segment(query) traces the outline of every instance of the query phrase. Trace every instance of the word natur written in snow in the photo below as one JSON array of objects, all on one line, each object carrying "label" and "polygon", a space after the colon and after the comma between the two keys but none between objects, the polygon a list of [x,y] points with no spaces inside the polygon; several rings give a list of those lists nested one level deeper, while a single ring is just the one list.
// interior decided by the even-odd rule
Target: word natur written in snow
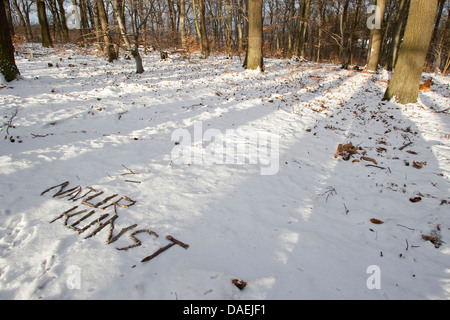
[{"label": "word natur written in snow", "polygon": [[[58,220],[63,219],[64,225],[80,234],[90,231],[85,238],[90,238],[95,236],[106,227],[109,225],[109,232],[107,240],[107,245],[116,241],[127,232],[138,227],[137,223],[123,228],[116,234],[114,234],[114,222],[120,217],[117,211],[118,207],[128,209],[137,202],[126,196],[121,196],[114,194],[105,198],[98,198],[104,194],[104,191],[99,191],[91,187],[85,187],[77,186],[73,188],[67,189],[69,182],[65,182],[51,187],[42,192],[41,196],[54,189],[58,190],[53,196],[53,198],[67,198],[66,200],[70,202],[80,201],[84,208],[77,205],[68,210],[63,212],[49,223],[53,223]],[[141,260],[142,263],[148,262],[163,252],[176,245],[186,249],[190,246],[169,235],[165,238],[171,242],[171,243],[159,249],[150,255]],[[118,248],[116,250],[128,250],[142,245],[142,241],[135,236],[141,233],[147,233],[158,238],[159,236],[157,233],[148,229],[141,229],[131,233],[130,237],[135,243],[126,247]],[[101,212],[111,207],[114,212],[110,218],[110,213],[101,214]],[[93,219],[89,223],[85,222],[89,219]],[[72,221],[77,217],[77,221]]]}]

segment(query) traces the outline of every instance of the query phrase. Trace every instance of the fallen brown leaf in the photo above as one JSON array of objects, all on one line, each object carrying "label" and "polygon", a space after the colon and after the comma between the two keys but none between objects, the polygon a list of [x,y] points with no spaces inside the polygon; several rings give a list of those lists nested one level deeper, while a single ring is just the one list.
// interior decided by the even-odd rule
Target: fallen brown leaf
[{"label": "fallen brown leaf", "polygon": [[241,280],[237,279],[233,279],[232,282],[235,285],[241,290],[245,288],[247,285],[247,283]]},{"label": "fallen brown leaf", "polygon": [[369,220],[374,224],[383,224],[384,222],[378,219],[373,218]]},{"label": "fallen brown leaf", "polygon": [[413,161],[413,167],[417,169],[420,169],[428,163],[426,162],[419,162]]},{"label": "fallen brown leaf", "polygon": [[429,79],[425,82],[419,86],[419,90],[427,92],[431,90],[431,85],[433,84],[433,80],[431,78]]},{"label": "fallen brown leaf", "polygon": [[439,248],[440,244],[441,246],[441,241],[439,237],[437,236],[431,236],[422,234],[422,239],[426,241],[429,241],[434,244],[435,248]]}]

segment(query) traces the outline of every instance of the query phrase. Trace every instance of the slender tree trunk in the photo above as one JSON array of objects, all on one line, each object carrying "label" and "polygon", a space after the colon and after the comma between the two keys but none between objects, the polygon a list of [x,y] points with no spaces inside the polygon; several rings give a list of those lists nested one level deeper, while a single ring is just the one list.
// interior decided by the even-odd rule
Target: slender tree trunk
[{"label": "slender tree trunk", "polygon": [[367,70],[371,71],[375,71],[377,70],[380,57],[382,37],[383,20],[385,7],[385,0],[377,0],[376,4],[378,8],[380,17],[377,17],[381,20],[381,24],[380,28],[375,27],[372,34],[371,49],[369,60],[367,64]]},{"label": "slender tree trunk", "polygon": [[232,19],[233,21],[232,9],[231,0],[226,0],[228,15],[228,19],[227,24],[228,22],[227,30],[228,28],[228,33],[226,37],[227,39],[228,54],[230,59],[234,58],[233,57],[232,46],[233,46],[232,35]]},{"label": "slender tree trunk", "polygon": [[403,43],[400,50],[397,64],[396,64],[392,78],[386,91],[384,99],[389,100],[395,96],[398,102],[404,104],[417,102],[419,91],[419,86],[428,49],[430,45],[438,2],[438,0],[411,0],[408,19],[405,32]]},{"label": "slender tree trunk", "polygon": [[243,37],[243,7],[242,0],[238,3],[236,2],[239,0],[235,0],[235,4],[238,6],[237,23],[238,44],[238,49],[239,55],[240,57],[240,53],[244,51]]},{"label": "slender tree trunk", "polygon": [[347,63],[350,65],[354,64],[353,63],[354,53],[355,45],[354,47],[355,34],[356,34],[360,18],[360,13],[362,2],[362,0],[358,0],[356,8],[355,19],[354,24],[353,24],[350,36],[349,43],[348,54],[349,52]]},{"label": "slender tree trunk", "polygon": [[61,22],[62,32],[62,37],[64,42],[68,42],[69,40],[69,30],[67,25],[66,14],[64,7],[64,0],[57,0],[59,9]]},{"label": "slender tree trunk", "polygon": [[99,10],[98,5],[96,1],[94,1],[94,16],[95,14],[94,21],[94,26],[97,45],[98,50],[105,52],[104,44],[102,40],[102,32],[100,19],[99,14]]},{"label": "slender tree trunk", "polygon": [[10,30],[8,25],[4,2],[0,0],[0,25],[2,26],[0,29],[0,72],[4,77],[7,82],[9,82],[15,79],[19,76],[19,71],[16,65],[14,55],[14,47],[12,43]]},{"label": "slender tree trunk", "polygon": [[22,2],[22,9],[23,13],[27,28],[27,31],[30,37],[30,39],[33,39],[34,37],[33,32],[30,21],[30,10],[31,4],[27,2]]},{"label": "slender tree trunk", "polygon": [[[442,41],[441,36],[445,34],[445,30],[439,34],[439,27],[442,16],[444,5],[446,1],[444,0],[439,0],[439,4],[437,16],[432,36],[430,49],[429,50],[429,56],[432,63],[432,68],[434,72],[439,72],[441,58],[442,50]],[[448,24],[450,16],[449,14],[447,18],[446,28],[448,31]]]},{"label": "slender tree trunk", "polygon": [[258,68],[262,71],[264,71],[263,52],[263,23],[262,14],[263,0],[248,0],[249,12],[249,21],[248,42],[248,46],[246,60],[244,67],[251,70],[257,70]]},{"label": "slender tree trunk", "polygon": [[202,53],[202,54],[204,53],[203,42],[202,29],[201,31],[198,15],[197,3],[196,0],[192,0],[193,6],[194,15],[195,21],[195,25],[197,33],[199,40],[200,50]]},{"label": "slender tree trunk", "polygon": [[301,10],[299,26],[298,45],[297,54],[298,56],[303,57],[305,53],[306,31],[307,31],[309,15],[311,0],[302,0],[301,2],[301,6],[300,10]]},{"label": "slender tree trunk", "polygon": [[107,56],[107,58],[108,62],[112,62],[118,58],[116,53],[114,50],[112,40],[111,38],[109,25],[108,20],[103,0],[96,0],[97,9],[98,9],[100,23],[102,31],[104,44],[104,50]]},{"label": "slender tree trunk", "polygon": [[187,45],[186,26],[185,20],[186,18],[186,5],[185,0],[180,0],[180,31],[182,48],[185,50],[188,50]]},{"label": "slender tree trunk", "polygon": [[219,6],[220,18],[221,16],[222,24],[224,29],[226,46],[227,46],[228,56],[231,60],[233,56],[232,53],[232,39],[231,35],[232,31],[232,20],[231,5],[230,0],[226,0],[227,2],[227,17],[226,21],[225,19],[222,0],[219,0],[218,4]]},{"label": "slender tree trunk", "polygon": [[120,0],[114,0],[114,9],[120,32],[123,40],[128,51],[130,52],[134,59],[136,64],[136,73],[139,74],[144,73],[144,67],[143,69],[142,59],[139,53],[137,40],[137,38],[133,47],[127,34],[125,22],[123,14],[120,12],[121,8]]},{"label": "slender tree trunk", "polygon": [[320,57],[322,40],[322,36],[323,30],[322,32],[324,17],[324,12],[326,8],[326,2],[323,0],[319,0],[319,11],[318,20],[319,18],[318,25],[318,40],[316,52],[316,62],[318,62],[320,61]]},{"label": "slender tree trunk", "polygon": [[41,32],[42,41],[42,45],[45,47],[52,47],[53,43],[50,34],[48,22],[46,13],[44,0],[37,0],[36,2],[37,6],[38,16]]},{"label": "slender tree trunk", "polygon": [[13,21],[11,9],[10,2],[9,0],[0,0],[0,1],[4,1],[5,10],[10,31],[11,35],[14,36],[15,34],[14,26]]},{"label": "slender tree trunk", "polygon": [[342,65],[344,68],[348,68],[348,55],[349,57],[348,50],[348,43],[350,39],[347,38],[347,24],[348,8],[350,1],[351,0],[346,0],[344,4],[343,12],[340,16],[340,21],[341,43],[341,51],[342,49],[341,55]]},{"label": "slender tree trunk", "polygon": [[19,21],[20,25],[23,30],[25,39],[28,41],[32,40],[31,39],[31,37],[28,31],[28,30],[25,19],[18,5],[18,4],[17,0],[12,0],[12,4],[14,8],[19,19]]},{"label": "slender tree trunk", "polygon": [[61,21],[57,7],[56,1],[54,0],[47,0],[46,4],[47,4],[50,11],[52,15],[53,25],[53,38],[57,41],[58,37],[61,42],[63,36],[62,31]]},{"label": "slender tree trunk", "polygon": [[173,45],[176,46],[178,41],[177,31],[175,15],[174,14],[174,7],[173,0],[168,0],[169,18],[170,18],[171,32]]},{"label": "slender tree trunk", "polygon": [[197,0],[199,1],[199,5],[200,25],[200,31],[202,35],[202,43],[203,53],[205,58],[209,58],[210,54],[210,47],[208,38],[207,34],[206,21],[206,11],[205,0]]},{"label": "slender tree trunk", "polygon": [[391,72],[394,68],[397,58],[399,46],[401,39],[401,31],[404,24],[404,22],[407,20],[403,17],[408,14],[407,13],[405,9],[406,8],[407,0],[400,0],[398,11],[396,17],[395,27],[394,29],[393,40],[391,46],[391,55],[389,60],[388,63],[387,69]]}]

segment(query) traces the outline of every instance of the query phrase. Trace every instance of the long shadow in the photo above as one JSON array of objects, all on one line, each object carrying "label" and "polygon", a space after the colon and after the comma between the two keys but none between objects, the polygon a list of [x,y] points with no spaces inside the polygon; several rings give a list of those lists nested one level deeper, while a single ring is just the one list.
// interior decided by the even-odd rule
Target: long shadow
[{"label": "long shadow", "polygon": [[[145,116],[141,110],[135,110],[123,118],[132,118],[133,126],[126,125],[124,130],[121,126],[121,136],[129,138],[129,141],[105,137],[96,137],[80,135],[75,142],[72,134],[68,137],[70,143],[75,143],[79,147],[71,149],[63,135],[33,140],[34,144],[18,144],[7,149],[12,155],[4,155],[3,163],[11,166],[3,170],[2,189],[0,196],[4,202],[2,217],[6,226],[2,231],[2,239],[20,246],[29,251],[31,260],[23,263],[28,266],[31,274],[39,268],[37,260],[48,261],[44,248],[35,248],[29,241],[45,237],[44,226],[53,216],[52,212],[58,212],[62,209],[56,200],[38,196],[46,187],[68,180],[73,184],[88,185],[101,185],[114,192],[120,192],[133,197],[139,195],[153,196],[154,190],[152,185],[145,191],[129,190],[129,185],[124,184],[123,179],[109,180],[109,172],[118,178],[122,163],[129,167],[141,169],[144,174],[143,186],[155,176],[157,181],[160,174],[163,178],[165,171],[170,170],[170,152],[173,146],[169,136],[176,127],[176,123],[172,123],[174,115],[181,117],[177,121],[185,120],[185,115],[193,119],[205,113],[204,107],[187,112],[179,105],[175,112],[167,115],[171,123],[160,131],[159,126],[164,124],[167,119],[162,118],[148,124],[138,125],[137,118]],[[272,108],[267,108],[262,112],[256,108],[259,104],[245,108],[245,116],[234,122],[239,126],[272,113]],[[139,211],[143,216],[137,220],[145,222],[148,211],[162,212],[161,208],[155,207],[152,202],[143,202]],[[37,122],[26,127],[22,126],[17,132],[41,133],[40,124]],[[74,244],[74,236],[59,241],[58,249],[64,251]],[[131,138],[133,132],[152,130],[155,131],[137,142]],[[22,234],[29,232],[31,238],[15,238],[10,235],[16,231]],[[7,261],[2,262],[2,270],[14,269],[14,264]],[[5,258],[15,251],[9,247],[3,251]],[[191,101],[185,101],[186,105],[196,104],[200,100],[196,98]],[[70,255],[56,251],[55,256],[64,256],[70,260]],[[7,278],[15,277],[20,279],[24,274],[13,275],[9,271]],[[29,215],[32,204],[40,209]],[[224,110],[238,103],[233,101],[224,106]],[[72,115],[58,121],[64,124]],[[34,282],[33,276],[29,275],[26,281]],[[161,202],[165,204],[168,200],[167,195]],[[39,290],[34,290],[32,296],[38,295]],[[51,213],[45,213],[47,205]],[[43,283],[38,283],[38,287],[45,287]],[[120,126],[123,122],[115,121]],[[56,230],[52,225],[52,233]],[[45,277],[38,281],[46,281]],[[64,237],[69,235],[63,232]],[[171,182],[177,184],[178,180]]]},{"label": "long shadow", "polygon": [[[421,138],[417,127],[402,115],[401,108],[393,104],[380,102],[383,93],[376,81],[369,79],[343,106],[333,105],[334,116],[319,120],[321,125],[335,125],[336,115],[352,119],[343,123],[343,130],[317,131],[317,135],[292,136],[281,143],[280,170],[276,176],[261,176],[253,166],[195,167],[176,169],[174,174],[179,177],[177,188],[186,201],[181,208],[175,204],[172,208],[183,223],[177,223],[177,229],[191,245],[189,258],[181,258],[183,274],[166,285],[177,288],[177,297],[183,299],[202,298],[211,299],[380,299],[445,297],[448,293],[445,287],[446,269],[428,262],[426,257],[433,256],[438,262],[449,258],[444,250],[437,250],[419,236],[428,232],[434,223],[449,226],[448,217],[444,216],[440,200],[448,197],[448,182],[434,172],[439,165],[434,155],[426,152],[428,143]],[[369,162],[346,162],[333,157],[337,144],[350,140],[368,151],[367,155],[376,158],[378,167],[366,166]],[[378,265],[382,271],[382,286],[380,290],[370,290],[366,283],[370,275],[367,271],[371,265]],[[408,178],[404,177],[405,161],[420,160],[427,160],[427,169],[420,171],[409,165]],[[416,152],[424,157],[415,157],[400,148],[407,142],[406,135],[417,145]],[[248,287],[242,292],[232,286],[230,280],[235,277],[249,281]],[[415,204],[408,199],[423,192],[423,203]],[[371,217],[385,220],[383,225],[370,224]],[[152,296],[152,289],[142,288],[142,297]],[[142,279],[151,274],[148,270],[138,269]],[[372,133],[367,141],[361,139],[367,136],[361,130]],[[200,285],[195,281],[202,275],[205,280]],[[303,131],[305,123],[299,122],[298,131]],[[429,180],[428,185],[420,185],[420,181]],[[170,298],[168,294],[161,293],[160,297]],[[434,194],[424,195],[429,190],[434,190]],[[382,145],[389,151],[380,151]],[[288,136],[284,130],[281,135]]]},{"label": "long shadow", "polygon": [[[97,145],[65,159],[50,160],[56,167],[36,165],[41,161],[38,154],[33,158],[22,157],[24,167],[2,178],[2,198],[5,202],[4,220],[12,222],[8,215],[30,211],[29,203],[36,203],[39,212],[24,219],[28,228],[46,221],[45,205],[54,213],[62,211],[59,199],[51,200],[37,195],[49,186],[69,180],[75,184],[95,184],[114,192],[121,192],[138,200],[136,207],[118,223],[118,228],[135,222],[155,230],[162,236],[169,233],[190,244],[189,250],[176,248],[150,264],[130,268],[133,261],[165,244],[164,239],[157,240],[155,249],[146,242],[146,248],[122,255],[109,248],[110,259],[121,259],[115,279],[104,280],[93,289],[84,287],[81,291],[58,291],[53,296],[112,296],[111,288],[122,288],[115,296],[124,298],[123,292],[129,292],[133,298],[193,299],[204,298],[282,299],[323,298],[392,298],[409,296],[400,289],[414,280],[422,292],[415,292],[412,296],[445,296],[444,289],[423,285],[431,278],[422,272],[423,262],[417,263],[416,277],[398,274],[411,272],[410,266],[397,258],[400,251],[407,261],[427,258],[426,243],[404,252],[405,236],[416,245],[419,230],[427,231],[428,223],[436,218],[436,199],[424,196],[423,206],[433,212],[418,220],[414,205],[406,199],[418,190],[419,180],[412,170],[407,181],[403,175],[404,160],[411,162],[414,157],[397,149],[405,142],[404,135],[425,145],[420,137],[410,132],[421,131],[407,119],[403,118],[400,109],[391,104],[381,105],[362,100],[368,96],[368,90],[373,101],[380,101],[380,91],[370,79],[342,105],[330,104],[327,117],[315,114],[305,119],[276,108],[271,103],[255,101],[271,84],[246,94],[248,107],[237,109],[241,100],[221,101],[220,112],[212,115],[218,97],[186,100],[185,106],[204,105],[188,109],[173,105],[164,117],[140,124],[137,119],[151,115],[146,108],[128,112],[121,121],[134,121],[134,127],[127,130],[120,128],[121,135],[131,141],[100,137]],[[276,176],[261,176],[258,166],[247,164],[208,166],[170,166],[171,134],[180,124],[191,130],[194,120],[204,120],[204,125],[223,130],[242,127],[248,130],[262,119],[272,128],[288,127],[280,133],[280,170]],[[344,162],[333,157],[337,144],[350,141],[364,148],[384,169],[365,167],[365,163]],[[64,272],[62,258],[74,259],[66,250],[75,246],[86,255],[87,261],[96,257],[86,251],[98,252],[97,241],[78,243],[69,230],[56,253],[60,256],[59,272]],[[448,182],[426,169],[438,167],[436,159],[424,150],[416,150],[428,163],[422,172],[442,190],[440,196],[444,195]],[[378,263],[383,273],[383,290],[371,291],[366,288],[367,267]],[[141,184],[137,186],[126,184],[120,176],[122,163],[140,173]],[[326,90],[347,82],[357,75],[349,72],[346,79],[337,79],[326,88],[321,88],[301,100],[305,103],[321,96]],[[249,281],[249,285],[242,293],[230,283],[233,276]],[[389,221],[390,208],[414,212],[409,219],[399,215]],[[392,143],[386,147],[392,154],[376,152],[380,140]],[[373,217],[386,220],[385,227],[369,225],[368,220]],[[370,141],[360,141],[361,130],[374,132]],[[101,271],[101,266],[92,266],[93,270],[83,270],[87,278]],[[65,144],[56,138],[45,147],[55,150],[56,143]],[[432,273],[440,276],[446,271],[431,265]],[[384,124],[384,108],[393,118]],[[131,139],[136,132],[141,132],[143,139],[136,141]],[[416,230],[403,229],[395,224],[408,226]],[[315,127],[312,132],[305,132],[307,126]],[[368,245],[366,251],[361,250],[361,243]],[[401,190],[406,181],[406,197]],[[53,232],[63,225],[52,225]],[[89,138],[81,137],[80,141],[89,142]],[[321,125],[330,129],[317,130]],[[151,106],[152,112],[160,106]],[[44,230],[38,227],[37,234]]]},{"label": "long shadow", "polygon": [[[14,212],[27,212],[29,203],[47,203],[46,199],[37,197],[41,189],[68,179],[77,183],[89,185],[93,183],[107,185],[112,189],[117,186],[119,190],[126,190],[115,181],[105,181],[106,174],[111,170],[119,169],[130,153],[140,157],[132,157],[133,161],[126,161],[126,165],[130,167],[136,166],[145,170],[146,165],[141,165],[148,162],[157,175],[161,174],[163,177],[170,159],[160,159],[161,154],[170,155],[171,146],[168,135],[175,127],[171,127],[163,132],[149,135],[150,145],[142,141],[148,147],[159,151],[155,153],[144,152],[143,144],[131,140],[131,132],[142,131],[157,127],[165,122],[161,118],[157,123],[153,122],[149,125],[138,126],[136,122],[125,130],[121,128],[121,136],[130,138],[130,142],[113,140],[105,143],[108,138],[92,139],[92,136],[83,134],[77,142],[80,147],[70,151],[63,136],[49,137],[53,139],[35,140],[39,147],[28,145],[24,149],[22,144],[16,149],[26,156],[21,156],[21,165],[15,165],[11,171],[6,173],[2,180],[4,184],[2,197],[10,200],[5,205],[7,216]],[[226,103],[222,107],[224,111],[220,115],[220,122],[227,124],[232,122],[238,127],[269,115],[273,111],[273,107],[269,105],[265,107],[263,112],[259,107],[262,105],[256,102],[254,106],[250,103],[248,108],[244,108],[241,112],[245,112],[245,116],[238,121],[235,113],[227,113],[227,109],[241,102],[236,100]],[[187,113],[182,113],[186,110],[179,107],[180,113],[170,113],[171,117],[182,116],[183,122],[185,114],[194,120],[197,116],[201,120],[201,114],[205,112],[204,108],[193,110]],[[246,99],[252,98],[256,100],[264,88],[245,95]],[[162,211],[152,204],[145,206],[145,201],[143,207],[147,207],[149,211]],[[25,131],[41,133],[41,131],[31,125]],[[186,105],[194,105],[199,101],[195,99],[190,102],[185,100]],[[141,110],[136,110],[134,117],[143,116]],[[57,120],[63,124],[69,118]],[[185,189],[185,196],[189,197],[190,191]],[[30,222],[42,219],[35,216]],[[69,136],[69,141],[73,144],[73,136]],[[150,190],[146,193],[151,196],[154,192]],[[217,99],[210,99],[210,102],[216,103]],[[201,100],[207,104],[209,99]],[[23,201],[25,197],[32,200]],[[18,161],[13,157],[10,161]],[[74,116],[81,116],[80,112]],[[62,150],[60,154],[54,154]],[[120,121],[116,123],[121,126]],[[271,87],[268,83],[266,87]]]}]

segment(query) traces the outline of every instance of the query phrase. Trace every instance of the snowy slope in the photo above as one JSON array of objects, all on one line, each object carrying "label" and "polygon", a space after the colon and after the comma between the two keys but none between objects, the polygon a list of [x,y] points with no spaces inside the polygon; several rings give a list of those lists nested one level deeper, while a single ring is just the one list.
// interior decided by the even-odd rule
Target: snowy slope
[{"label": "snowy slope", "polygon": [[[219,56],[204,60],[194,55],[189,62],[175,56],[163,62],[155,52],[144,57],[146,73],[134,75],[134,62],[125,59],[109,64],[100,57],[74,48],[44,49],[34,46],[19,49],[17,61],[23,80],[1,85],[0,94],[1,135],[0,146],[0,299],[415,299],[450,299],[450,209],[450,119],[447,110],[449,103],[449,77],[430,75],[435,80],[431,92],[421,92],[420,103],[405,106],[381,100],[390,75],[386,72],[379,74],[342,70],[336,65],[266,59],[266,73],[244,71],[238,58],[228,60]],[[207,154],[214,145],[207,133],[251,147],[253,142],[244,138],[265,133],[271,140],[265,146],[277,151],[255,159],[245,154],[232,154],[233,162],[182,161],[173,156],[180,147],[197,155]],[[136,225],[113,243],[107,244],[111,224],[89,238],[85,237],[114,215],[114,205],[102,210],[84,205],[83,200],[94,204],[113,195],[118,195],[105,206],[124,196],[116,207],[113,236],[123,228]],[[360,149],[347,161],[335,155],[338,145],[351,143]],[[93,209],[94,213],[76,226],[82,228],[106,213],[110,215],[81,233],[68,227]],[[169,235],[190,246],[175,245],[144,264],[142,260],[172,242],[165,237]],[[44,191],[68,180],[65,191],[75,188],[71,193],[53,197],[60,188]],[[69,214],[87,210],[65,221],[65,216],[49,223],[77,205]],[[241,291],[231,281],[236,278],[248,283]],[[131,234],[143,244],[127,250],[117,250],[134,244]],[[100,194],[91,200],[87,194],[90,186]],[[424,240],[422,236],[434,236],[440,243]],[[271,164],[272,174],[261,174]],[[382,220],[382,224],[371,223],[370,219]],[[421,202],[409,201],[420,196]]]}]

